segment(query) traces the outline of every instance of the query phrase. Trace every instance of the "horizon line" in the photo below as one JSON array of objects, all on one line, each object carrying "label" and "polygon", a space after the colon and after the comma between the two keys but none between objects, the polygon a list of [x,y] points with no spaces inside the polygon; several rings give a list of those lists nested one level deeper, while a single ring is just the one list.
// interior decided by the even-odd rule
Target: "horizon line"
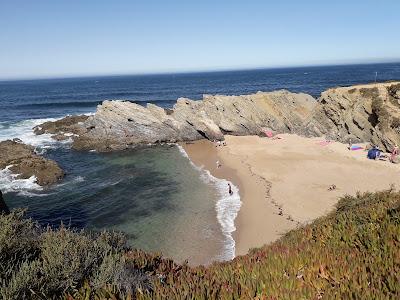
[{"label": "horizon line", "polygon": [[396,59],[379,60],[367,61],[335,63],[308,64],[302,65],[303,64],[285,65],[274,66],[246,67],[241,68],[231,67],[226,67],[210,69],[198,69],[177,71],[143,72],[134,73],[136,72],[107,73],[87,74],[78,75],[80,74],[46,76],[14,78],[0,78],[0,82],[32,81],[41,80],[53,80],[72,79],[106,77],[142,76],[173,75],[198,74],[205,73],[231,72],[244,71],[269,70],[279,69],[298,68],[327,67],[361,65],[387,64],[400,63],[400,58],[394,58]]}]

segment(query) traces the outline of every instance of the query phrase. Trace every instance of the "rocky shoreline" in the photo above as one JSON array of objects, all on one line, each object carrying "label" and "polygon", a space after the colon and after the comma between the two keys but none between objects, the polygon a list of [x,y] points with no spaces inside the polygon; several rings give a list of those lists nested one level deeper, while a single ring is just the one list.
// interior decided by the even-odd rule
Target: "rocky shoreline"
[{"label": "rocky shoreline", "polygon": [[16,179],[27,179],[35,175],[38,184],[43,186],[53,184],[60,181],[64,176],[64,172],[55,161],[41,157],[34,152],[34,147],[15,140],[0,141],[0,169],[5,169],[7,166],[11,172],[17,175]]},{"label": "rocky shoreline", "polygon": [[126,149],[142,145],[183,141],[192,141],[205,138],[211,140],[223,140],[225,134],[234,135],[261,135],[266,129],[278,133],[294,133],[306,137],[324,136],[328,139],[344,142],[370,142],[390,151],[394,145],[400,143],[400,82],[389,82],[347,87],[332,88],[322,93],[320,98],[316,99],[309,95],[301,93],[294,93],[284,90],[269,92],[258,92],[254,94],[237,96],[211,95],[204,95],[202,100],[195,101],[181,97],[170,111],[149,103],[146,107],[127,101],[105,101],[98,106],[95,114],[85,119],[78,116],[65,118],[55,122],[48,122],[35,129],[35,134],[52,133],[56,139],[71,137],[73,141],[72,147],[77,150],[95,150],[101,152]]},{"label": "rocky shoreline", "polygon": [[[391,152],[395,144],[400,144],[400,82],[391,82],[332,88],[322,93],[318,100],[305,93],[294,93],[284,90],[236,96],[216,95],[204,95],[202,100],[192,100],[180,97],[172,109],[165,109],[149,103],[146,107],[127,101],[104,101],[93,116],[68,116],[54,122],[47,122],[33,128],[35,134],[50,134],[57,141],[72,139],[72,149],[79,150],[106,152],[156,144],[192,141],[203,139],[216,140],[223,140],[225,135],[264,135],[266,130],[276,133],[292,133],[308,137],[324,136],[328,139],[346,143],[369,142]],[[36,154],[33,147],[20,142],[7,140],[0,143],[0,169],[8,167],[19,178],[25,179],[36,175],[38,185],[46,185],[55,183],[63,179],[64,173],[57,163]]]},{"label": "rocky shoreline", "polygon": [[33,129],[34,133],[38,135],[45,134],[51,134],[53,139],[60,141],[66,140],[72,136],[76,136],[84,133],[84,129],[83,124],[89,117],[85,115],[77,115],[75,116],[67,116],[59,120],[53,122],[49,121],[34,127]]}]

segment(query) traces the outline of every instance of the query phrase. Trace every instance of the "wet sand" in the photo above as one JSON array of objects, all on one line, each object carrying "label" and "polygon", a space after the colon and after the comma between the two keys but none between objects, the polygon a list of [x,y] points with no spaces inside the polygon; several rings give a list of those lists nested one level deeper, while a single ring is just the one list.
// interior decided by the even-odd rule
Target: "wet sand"
[{"label": "wet sand", "polygon": [[[347,145],[335,142],[324,145],[320,143],[324,138],[305,138],[290,134],[282,134],[280,139],[271,139],[254,136],[225,136],[227,146],[215,147],[211,142],[203,140],[190,144],[182,144],[194,164],[210,171],[213,176],[229,180],[239,187],[239,192],[243,203],[235,222],[236,230],[234,236],[236,243],[236,255],[242,255],[247,253],[249,249],[273,242],[288,231],[301,224],[309,222],[327,213],[332,210],[340,197],[346,194],[354,195],[358,192],[373,191],[386,189],[393,185],[399,189],[398,179],[400,174],[400,167],[385,161],[372,161],[367,159],[365,150],[349,151]],[[329,190],[330,185],[335,185],[337,189]],[[221,167],[217,169],[216,160],[221,163]]]}]

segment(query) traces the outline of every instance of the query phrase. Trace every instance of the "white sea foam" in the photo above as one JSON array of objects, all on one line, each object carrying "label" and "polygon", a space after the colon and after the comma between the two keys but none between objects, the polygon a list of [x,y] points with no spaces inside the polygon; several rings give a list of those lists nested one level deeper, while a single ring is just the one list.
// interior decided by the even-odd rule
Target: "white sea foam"
[{"label": "white sea foam", "polygon": [[[69,139],[62,141],[57,141],[52,139],[50,134],[46,134],[36,135],[33,131],[34,127],[49,121],[53,122],[61,119],[69,115],[65,115],[65,116],[57,118],[30,119],[24,120],[16,123],[10,124],[6,122],[0,122],[0,141],[17,138],[21,140],[25,143],[33,146],[43,148],[38,151],[43,151],[43,149],[53,148],[61,145],[70,143],[73,140]],[[92,111],[83,115],[90,116],[95,115]],[[75,135],[71,133],[66,133],[65,135],[70,138]]]},{"label": "white sea foam", "polygon": [[48,121],[56,121],[56,118],[48,118],[44,119],[29,119],[25,120],[12,124],[8,125],[4,123],[0,124],[3,126],[0,129],[0,141],[17,138],[21,140],[25,143],[36,147],[39,146],[43,148],[50,147],[54,147],[57,141],[53,140],[49,134],[36,135],[33,131],[33,127],[34,127]]},{"label": "white sea foam", "polygon": [[[236,229],[234,222],[240,209],[242,203],[240,199],[239,190],[233,183],[227,180],[214,177],[210,172],[202,167],[198,167],[192,162],[184,149],[180,145],[176,145],[184,157],[188,158],[193,167],[200,172],[200,176],[203,181],[216,187],[219,194],[218,200],[216,204],[217,219],[221,227],[222,233],[226,237],[225,250],[221,258],[224,260],[229,260],[235,258],[235,242],[232,236],[232,234]],[[231,184],[233,195],[228,194],[228,183]]]},{"label": "white sea foam", "polygon": [[[44,154],[47,149],[58,147],[63,144],[67,144],[69,140],[61,142],[52,139],[50,134],[36,135],[33,131],[33,127],[34,127],[48,121],[55,121],[60,118],[46,118],[44,119],[28,119],[12,124],[4,122],[0,122],[0,141],[12,139],[16,138],[20,139],[23,143],[31,145],[35,147],[35,152],[40,155]],[[30,192],[35,191],[42,190],[42,187],[36,183],[36,179],[33,175],[30,179],[17,179],[17,175],[12,173],[7,166],[7,168],[0,171],[0,189],[4,192],[18,192],[26,196],[37,195]]]},{"label": "white sea foam", "polygon": [[82,176],[76,176],[73,180],[74,183],[78,182],[82,182],[86,179]]},{"label": "white sea foam", "polygon": [[42,187],[36,183],[36,177],[32,176],[27,179],[17,179],[18,174],[14,174],[8,169],[12,166],[8,166],[4,169],[0,170],[0,190],[5,193],[12,192],[17,192],[23,195],[28,196],[37,195],[30,192],[34,191],[41,191]]}]

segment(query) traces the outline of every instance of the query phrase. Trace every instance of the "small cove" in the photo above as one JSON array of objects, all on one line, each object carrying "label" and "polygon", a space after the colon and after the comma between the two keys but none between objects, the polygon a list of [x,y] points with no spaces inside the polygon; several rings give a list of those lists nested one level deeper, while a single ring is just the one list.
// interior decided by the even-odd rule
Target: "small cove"
[{"label": "small cove", "polygon": [[10,208],[27,207],[29,215],[44,225],[59,226],[61,222],[74,228],[86,228],[90,230],[99,231],[107,229],[121,231],[127,235],[129,245],[148,251],[161,252],[166,256],[181,261],[188,259],[193,264],[201,263],[205,264],[211,261],[224,259],[223,251],[225,240],[218,223],[215,209],[218,193],[216,188],[202,180],[200,174],[180,152],[176,146],[164,146],[112,153],[79,152],[71,151],[67,145],[46,150],[46,156],[59,161],[67,174],[62,183],[43,190],[26,190],[22,192],[10,192],[5,195]]}]

